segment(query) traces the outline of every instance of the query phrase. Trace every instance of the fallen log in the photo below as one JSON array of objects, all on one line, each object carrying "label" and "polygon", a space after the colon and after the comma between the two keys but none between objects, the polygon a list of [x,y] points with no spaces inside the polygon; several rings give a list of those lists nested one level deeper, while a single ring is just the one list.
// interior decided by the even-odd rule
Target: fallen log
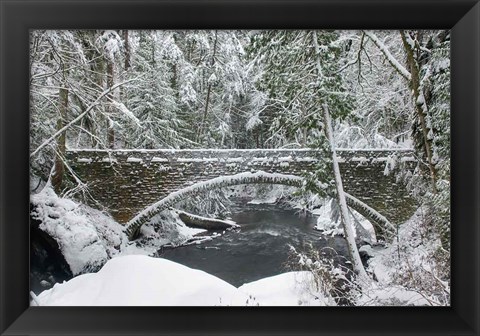
[{"label": "fallen log", "polygon": [[191,214],[180,210],[175,210],[177,213],[180,219],[184,222],[186,226],[194,228],[199,228],[209,230],[223,230],[235,228],[241,227],[233,221],[229,220],[224,220],[204,217],[196,215]]}]

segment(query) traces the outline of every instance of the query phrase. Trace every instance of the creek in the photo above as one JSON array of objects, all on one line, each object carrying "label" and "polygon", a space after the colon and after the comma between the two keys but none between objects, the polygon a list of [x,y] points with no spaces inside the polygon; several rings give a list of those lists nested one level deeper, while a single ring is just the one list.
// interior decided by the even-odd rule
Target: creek
[{"label": "creek", "polygon": [[298,270],[298,266],[288,260],[292,261],[289,245],[294,246],[297,251],[305,251],[310,244],[314,249],[332,253],[332,249],[337,252],[332,254],[337,263],[345,264],[348,253],[346,242],[344,238],[326,236],[314,229],[316,222],[316,216],[309,214],[300,214],[295,210],[286,208],[273,204],[248,204],[244,202],[236,202],[231,209],[231,219],[240,224],[240,229],[233,231],[226,231],[221,236],[206,242],[169,249],[160,250],[156,255],[182,264],[195,269],[199,269],[216,276],[237,287],[243,284],[289,271]]}]

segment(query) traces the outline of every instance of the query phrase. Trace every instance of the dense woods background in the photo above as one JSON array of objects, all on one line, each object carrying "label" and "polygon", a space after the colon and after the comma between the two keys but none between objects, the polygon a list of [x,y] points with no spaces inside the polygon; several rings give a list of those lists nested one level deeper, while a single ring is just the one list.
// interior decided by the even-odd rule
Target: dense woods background
[{"label": "dense woods background", "polygon": [[[322,105],[326,104],[334,120],[336,147],[363,148],[413,146],[417,154],[419,172],[408,181],[420,197],[432,191],[446,203],[449,187],[450,165],[450,36],[448,31],[216,31],[148,31],[108,30],[44,31],[36,30],[31,33],[31,141],[32,175],[45,181],[51,178],[56,191],[61,194],[65,174],[70,174],[63,159],[66,148],[245,148],[324,147]],[[418,181],[431,186],[419,187]]]},{"label": "dense woods background", "polygon": [[[228,31],[219,30],[197,31],[65,30],[48,31],[36,30],[31,32],[30,47],[31,172],[33,193],[48,180],[59,195],[69,195],[80,183],[64,160],[66,148],[295,148],[310,147],[328,150],[325,132],[328,128],[325,110],[331,114],[335,147],[347,148],[414,148],[418,164],[414,173],[395,171],[409,187],[419,204],[428,208],[422,234],[442,241],[434,257],[440,261],[443,279],[449,278],[450,228],[450,36],[448,31]],[[332,172],[325,164],[309,175],[313,180]],[[421,281],[413,278],[404,281]]]}]

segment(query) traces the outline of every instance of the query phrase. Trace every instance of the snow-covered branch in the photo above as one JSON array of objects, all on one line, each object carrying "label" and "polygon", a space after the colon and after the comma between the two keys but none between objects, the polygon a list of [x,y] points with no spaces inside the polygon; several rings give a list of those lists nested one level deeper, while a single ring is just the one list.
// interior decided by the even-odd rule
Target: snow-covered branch
[{"label": "snow-covered branch", "polygon": [[399,62],[390,52],[388,48],[373,32],[369,31],[364,31],[365,35],[371,39],[373,43],[377,46],[391,65],[396,69],[398,73],[404,77],[407,81],[411,81],[411,75],[409,71],[403,66],[399,63]]},{"label": "snow-covered branch", "polygon": [[302,187],[304,183],[304,179],[300,177],[292,175],[267,173],[262,171],[258,171],[254,173],[248,172],[227,176],[222,176],[206,181],[197,183],[185,188],[172,193],[159,201],[151,205],[142,211],[127,223],[125,231],[129,239],[133,239],[139,228],[151,218],[162,211],[172,207],[181,200],[194,196],[198,193],[208,191],[214,189],[235,185],[260,183],[265,184],[278,184],[298,187]]},{"label": "snow-covered branch", "polygon": [[30,154],[30,158],[34,157],[37,153],[51,142],[74,124],[82,119],[86,115],[96,106],[99,104],[101,99],[113,91],[117,88],[127,83],[128,83],[133,81],[137,79],[131,79],[114,85],[103,91],[91,105],[86,108],[84,112],[83,112],[74,119],[67,124],[46,140],[34,151]]},{"label": "snow-covered branch", "polygon": [[382,229],[386,230],[391,233],[395,233],[396,229],[394,225],[384,216],[377,211],[355,197],[347,193],[345,193],[346,200],[348,205],[358,210],[359,208],[363,210],[362,213],[368,219],[378,223],[382,225]]}]

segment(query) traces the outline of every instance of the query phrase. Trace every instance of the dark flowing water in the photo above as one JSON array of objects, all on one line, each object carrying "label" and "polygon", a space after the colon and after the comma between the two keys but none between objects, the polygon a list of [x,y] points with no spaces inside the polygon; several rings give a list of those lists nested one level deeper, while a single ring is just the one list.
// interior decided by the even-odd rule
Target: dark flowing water
[{"label": "dark flowing water", "polygon": [[256,205],[243,203],[236,205],[232,211],[232,219],[241,226],[240,230],[227,232],[220,237],[198,245],[191,245],[163,251],[159,251],[158,256],[183,264],[192,268],[199,269],[216,276],[236,286],[263,278],[283,273],[293,269],[284,267],[290,255],[288,244],[292,245],[298,250],[302,250],[308,244],[312,244],[317,250],[327,246],[335,249],[340,256],[348,256],[346,241],[340,237],[326,237],[313,229],[316,222],[316,217],[312,215],[300,215],[294,210],[284,209],[277,205]]}]

